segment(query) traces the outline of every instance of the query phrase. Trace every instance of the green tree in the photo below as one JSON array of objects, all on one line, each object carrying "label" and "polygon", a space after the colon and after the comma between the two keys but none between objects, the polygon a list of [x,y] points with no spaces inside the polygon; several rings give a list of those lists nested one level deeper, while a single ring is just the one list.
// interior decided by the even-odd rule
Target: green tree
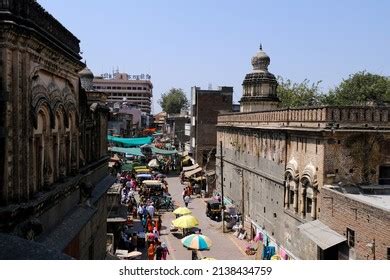
[{"label": "green tree", "polygon": [[188,107],[188,100],[183,90],[179,88],[172,88],[167,92],[162,94],[161,98],[158,101],[159,104],[166,113],[170,114],[179,113],[183,109],[187,109]]},{"label": "green tree", "polygon": [[354,74],[351,74],[348,79],[343,80],[336,88],[330,90],[328,94],[323,96],[322,103],[326,105],[337,105],[341,106],[346,105],[368,105],[366,104],[381,105],[390,102],[390,78],[374,74],[365,71],[361,71]]},{"label": "green tree", "polygon": [[287,79],[286,80],[279,76],[278,77],[278,91],[277,89],[278,96],[281,101],[282,107],[298,107],[313,106],[320,105],[322,95],[319,88],[321,81],[316,82],[310,84],[310,81],[306,79],[303,82],[299,83],[292,82],[291,80]]}]

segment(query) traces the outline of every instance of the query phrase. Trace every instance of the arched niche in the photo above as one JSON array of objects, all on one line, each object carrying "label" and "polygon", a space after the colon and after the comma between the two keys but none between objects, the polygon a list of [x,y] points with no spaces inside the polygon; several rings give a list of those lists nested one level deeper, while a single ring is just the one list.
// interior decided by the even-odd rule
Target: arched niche
[{"label": "arched niche", "polygon": [[298,209],[298,189],[299,179],[298,162],[293,158],[287,163],[285,173],[285,188],[284,203],[285,209],[290,209],[297,213]]},{"label": "arched niche", "polygon": [[301,200],[300,198],[301,203],[300,212],[303,217],[311,217],[311,219],[316,219],[317,215],[316,213],[317,203],[317,196],[318,190],[317,175],[315,167],[311,164],[306,165],[302,173],[302,176],[300,180],[301,184]]}]

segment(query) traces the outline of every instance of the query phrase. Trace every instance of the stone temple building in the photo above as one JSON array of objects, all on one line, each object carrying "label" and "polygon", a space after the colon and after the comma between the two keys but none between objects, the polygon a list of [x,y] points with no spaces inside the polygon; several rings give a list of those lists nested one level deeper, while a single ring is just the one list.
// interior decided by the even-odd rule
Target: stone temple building
[{"label": "stone temple building", "polygon": [[54,258],[101,259],[105,257],[107,208],[105,194],[113,179],[108,175],[106,135],[108,109],[104,106],[107,95],[93,90],[93,75],[81,61],[79,40],[36,2],[32,0],[6,1],[0,0],[0,255],[0,259],[50,259]]},{"label": "stone temple building", "polygon": [[225,202],[235,204],[244,217],[244,226],[251,237],[259,233],[270,241],[278,253],[292,259],[387,259],[390,254],[390,144],[390,107],[311,107],[299,109],[287,109],[279,108],[277,93],[277,80],[267,69],[271,59],[261,49],[252,59],[253,72],[246,76],[243,84],[244,92],[241,102],[241,113],[219,114],[217,126],[217,141],[222,143],[222,151],[217,144],[217,187],[221,193],[221,162],[223,166],[223,183]]}]

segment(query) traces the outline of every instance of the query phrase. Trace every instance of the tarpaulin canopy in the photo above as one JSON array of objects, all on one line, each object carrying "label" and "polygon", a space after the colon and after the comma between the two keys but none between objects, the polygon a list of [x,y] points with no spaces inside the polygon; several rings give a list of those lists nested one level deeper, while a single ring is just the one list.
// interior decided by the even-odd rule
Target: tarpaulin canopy
[{"label": "tarpaulin canopy", "polygon": [[183,170],[184,172],[192,170],[197,168],[200,166],[197,164],[194,165],[186,167],[183,167]]},{"label": "tarpaulin canopy", "polygon": [[202,169],[203,168],[199,167],[193,170],[188,171],[184,173],[184,176],[188,178],[196,174],[197,174],[197,173],[202,171]]},{"label": "tarpaulin canopy", "polygon": [[144,156],[140,148],[130,148],[116,147],[112,147],[109,149],[113,152],[115,152],[129,154],[136,156]]},{"label": "tarpaulin canopy", "polygon": [[124,146],[125,147],[135,147],[143,145],[152,143],[153,139],[152,137],[147,137],[129,138],[125,138],[110,136],[110,134],[107,138],[109,142],[112,142],[116,144],[120,144]]},{"label": "tarpaulin canopy", "polygon": [[193,180],[198,182],[199,181],[206,180],[206,177],[204,176],[198,176],[200,177],[193,178]]},{"label": "tarpaulin canopy", "polygon": [[116,153],[114,156],[110,158],[110,161],[119,161],[120,159]]},{"label": "tarpaulin canopy", "polygon": [[151,146],[152,153],[154,154],[171,155],[176,154],[178,153],[176,149],[172,150],[167,150],[156,148],[155,146]]},{"label": "tarpaulin canopy", "polygon": [[133,164],[131,163],[125,163],[126,164],[123,164],[121,169],[123,170],[121,171],[132,171],[133,167]]}]

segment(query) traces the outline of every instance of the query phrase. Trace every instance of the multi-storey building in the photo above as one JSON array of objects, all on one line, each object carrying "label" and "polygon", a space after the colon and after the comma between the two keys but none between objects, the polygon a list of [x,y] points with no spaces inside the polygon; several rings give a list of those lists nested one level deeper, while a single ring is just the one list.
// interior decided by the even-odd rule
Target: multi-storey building
[{"label": "multi-storey building", "polygon": [[134,76],[123,73],[116,72],[115,74],[106,78],[103,76],[94,78],[93,84],[95,90],[101,91],[109,94],[107,101],[110,103],[122,102],[125,101],[133,105],[138,107],[141,111],[147,114],[151,114],[152,98],[153,94],[152,93],[153,86],[149,75],[138,75]]},{"label": "multi-storey building", "polygon": [[174,144],[177,149],[181,151],[185,149],[185,143],[189,142],[190,138],[190,136],[186,134],[185,127],[187,124],[190,125],[190,116],[188,111],[184,110],[183,110],[178,114],[168,114],[168,116],[166,120],[167,126],[167,134],[174,140]]},{"label": "multi-storey building", "polygon": [[36,2],[32,0],[6,1],[0,1],[0,71],[1,75],[0,90],[0,259],[39,259],[62,258],[66,255],[79,259],[103,259],[105,255],[107,207],[105,193],[113,180],[108,174],[106,137],[108,108],[105,107],[106,97],[104,93],[93,91],[91,87],[93,75],[80,60],[79,40]]},{"label": "multi-storey building", "polygon": [[232,112],[233,96],[233,87],[222,86],[217,90],[202,90],[198,87],[191,87],[191,135],[190,137],[191,151],[198,164],[209,169],[214,169],[215,163],[216,139],[216,133],[215,126],[217,123],[217,117],[220,112]]},{"label": "multi-storey building", "polygon": [[268,72],[269,58],[261,49],[252,60],[254,71],[246,76],[244,83],[244,95],[241,101],[242,113],[223,114],[218,117],[217,138],[222,144],[222,150],[217,150],[217,176],[220,172],[223,163],[223,180],[220,175],[216,184],[221,192],[223,185],[226,202],[235,204],[244,217],[244,226],[252,235],[261,234],[284,256],[300,259],[384,259],[389,256],[390,240],[389,229],[390,215],[389,185],[390,173],[390,107],[321,107],[297,109],[278,109],[278,101],[276,93],[277,84],[273,75]]}]

